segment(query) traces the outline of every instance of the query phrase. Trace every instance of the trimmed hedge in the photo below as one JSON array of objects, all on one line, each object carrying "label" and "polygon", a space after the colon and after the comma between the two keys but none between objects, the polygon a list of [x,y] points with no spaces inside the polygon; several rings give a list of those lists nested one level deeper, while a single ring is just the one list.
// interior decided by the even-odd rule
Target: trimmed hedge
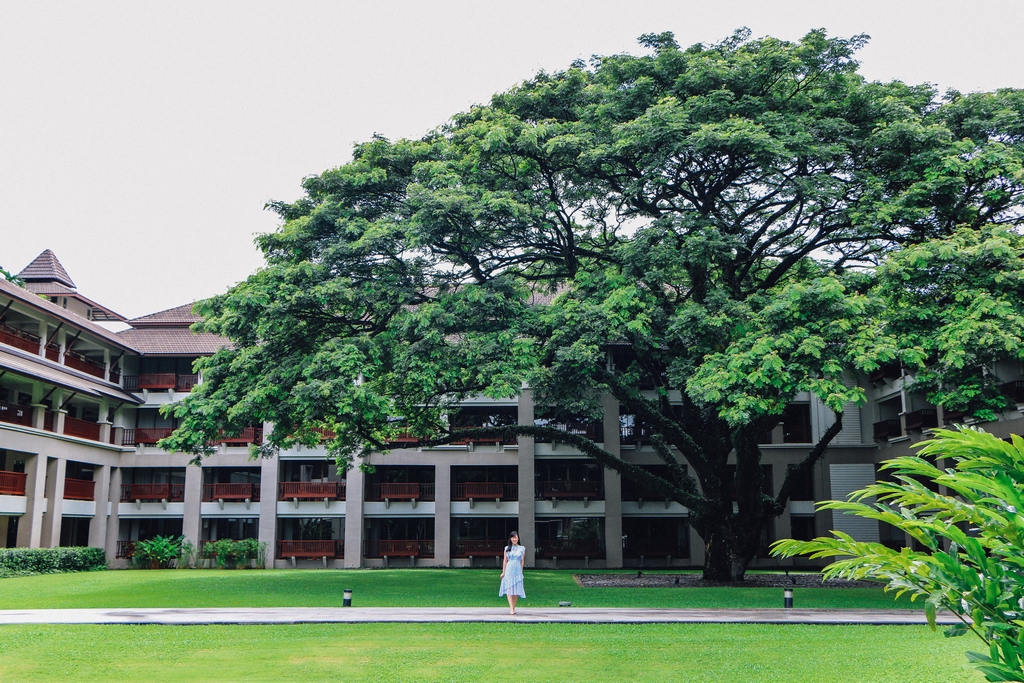
[{"label": "trimmed hedge", "polygon": [[107,565],[104,549],[89,547],[59,547],[36,549],[22,548],[0,549],[0,577],[99,570],[106,569]]}]

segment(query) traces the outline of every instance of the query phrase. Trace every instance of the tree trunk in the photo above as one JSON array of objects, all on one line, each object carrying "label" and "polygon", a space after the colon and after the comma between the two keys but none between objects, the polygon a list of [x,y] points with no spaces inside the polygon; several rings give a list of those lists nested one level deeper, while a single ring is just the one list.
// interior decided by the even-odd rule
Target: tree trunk
[{"label": "tree trunk", "polygon": [[748,561],[737,553],[726,540],[724,534],[714,534],[705,544],[705,561],[703,569],[703,579],[707,581],[726,582],[743,582]]}]

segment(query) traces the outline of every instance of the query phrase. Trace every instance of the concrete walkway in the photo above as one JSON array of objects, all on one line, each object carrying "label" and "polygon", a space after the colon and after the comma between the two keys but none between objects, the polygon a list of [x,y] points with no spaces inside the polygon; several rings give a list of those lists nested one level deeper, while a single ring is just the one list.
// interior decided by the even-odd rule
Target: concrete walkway
[{"label": "concrete walkway", "polygon": [[[298,608],[201,608],[0,610],[0,624],[154,624],[177,625],[215,624],[369,623],[376,622],[445,623],[456,622],[591,623],[697,623],[917,625],[926,624],[923,612],[916,610],[880,610],[756,609],[648,609],[612,608],[543,608],[521,607],[513,617],[500,607],[432,608],[371,607],[367,608]],[[941,624],[958,623],[952,614],[940,614],[937,621]]]}]

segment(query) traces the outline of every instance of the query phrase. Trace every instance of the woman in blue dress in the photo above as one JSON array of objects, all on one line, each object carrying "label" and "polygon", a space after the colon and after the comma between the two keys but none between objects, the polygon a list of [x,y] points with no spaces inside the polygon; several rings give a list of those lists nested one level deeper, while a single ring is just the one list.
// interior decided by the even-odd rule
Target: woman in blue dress
[{"label": "woman in blue dress", "polygon": [[504,548],[504,560],[502,569],[499,596],[507,596],[510,609],[510,614],[514,615],[517,601],[521,597],[525,598],[525,594],[523,582],[523,567],[525,551],[525,547],[519,544],[518,532],[514,531],[510,535],[510,544]]}]

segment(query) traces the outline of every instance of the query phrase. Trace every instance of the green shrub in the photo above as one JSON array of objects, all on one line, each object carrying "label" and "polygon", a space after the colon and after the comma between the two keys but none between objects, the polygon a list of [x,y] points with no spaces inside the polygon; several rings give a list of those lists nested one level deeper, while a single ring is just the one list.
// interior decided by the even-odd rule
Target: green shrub
[{"label": "green shrub", "polygon": [[927,619],[934,630],[936,610],[948,610],[962,622],[945,630],[948,637],[973,633],[988,646],[988,651],[967,653],[988,681],[1024,681],[1024,510],[1024,438],[1014,435],[1010,443],[971,427],[959,431],[935,430],[933,439],[920,443],[920,457],[901,457],[885,462],[881,468],[892,472],[890,481],[880,481],[850,495],[850,500],[821,503],[818,508],[835,510],[886,523],[909,534],[923,549],[893,550],[879,543],[857,541],[842,532],[833,531],[833,537],[806,541],[784,540],[774,543],[772,554],[788,557],[805,554],[814,559],[841,558],[824,568],[825,578],[870,579],[886,583],[887,589],[923,598]]},{"label": "green shrub", "polygon": [[0,577],[7,576],[101,570],[106,569],[107,563],[104,550],[100,548],[86,547],[59,547],[34,549],[22,548],[0,549]]},{"label": "green shrub", "polygon": [[171,561],[177,560],[181,554],[182,544],[184,540],[183,536],[156,536],[151,539],[136,541],[133,558],[136,565],[143,568],[167,568]]},{"label": "green shrub", "polygon": [[208,541],[204,546],[202,554],[203,559],[213,559],[219,568],[243,568],[248,566],[252,560],[256,560],[258,568],[264,568],[266,560],[267,543],[251,539],[234,540],[225,538],[214,541]]}]

